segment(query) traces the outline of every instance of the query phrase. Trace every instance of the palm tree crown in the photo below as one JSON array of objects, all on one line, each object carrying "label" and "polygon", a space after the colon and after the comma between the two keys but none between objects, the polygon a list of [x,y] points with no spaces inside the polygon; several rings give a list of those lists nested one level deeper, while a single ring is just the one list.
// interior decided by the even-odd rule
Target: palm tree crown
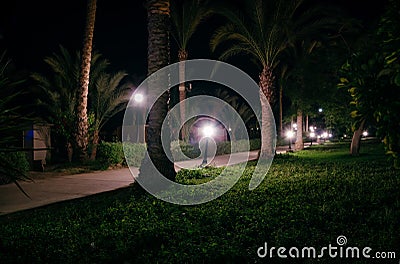
[{"label": "palm tree crown", "polygon": [[[304,38],[309,34],[317,32],[325,23],[323,18],[315,16],[316,12],[316,8],[307,8],[304,0],[255,0],[253,1],[246,1],[244,8],[244,14],[239,12],[227,9],[222,10],[220,13],[226,17],[229,23],[219,28],[215,33],[210,42],[211,49],[214,51],[223,43],[231,44],[222,52],[220,59],[226,59],[237,54],[242,53],[251,55],[262,69],[259,76],[259,82],[260,90],[265,96],[272,106],[276,100],[274,85],[275,78],[274,71],[279,62],[280,56],[283,51],[289,47],[294,46],[299,39]],[[266,102],[261,101],[262,107],[262,122],[261,133],[263,138],[266,138],[271,125],[265,117],[268,114]],[[261,155],[273,155],[273,149],[267,145],[267,141],[262,138]]]}]

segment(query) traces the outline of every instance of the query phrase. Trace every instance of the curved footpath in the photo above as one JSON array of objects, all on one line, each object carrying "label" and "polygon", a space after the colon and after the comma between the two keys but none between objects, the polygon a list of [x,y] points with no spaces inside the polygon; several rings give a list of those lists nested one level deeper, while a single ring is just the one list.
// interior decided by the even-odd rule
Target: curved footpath
[{"label": "curved footpath", "polygon": [[[38,207],[57,202],[74,199],[127,187],[134,182],[134,178],[127,167],[122,169],[101,171],[97,171],[89,173],[58,176],[35,180],[34,182],[19,182],[23,189],[31,198],[26,197],[17,187],[15,184],[0,185],[0,215],[8,214],[19,211]],[[240,163],[249,160],[255,160],[257,157],[257,151],[233,153],[231,159],[229,159],[230,155],[223,155],[217,156],[207,164],[218,167]],[[201,164],[202,159],[193,160],[174,163],[177,171],[182,168],[192,168],[197,167]],[[286,151],[287,147],[282,148],[277,148],[277,153],[282,153]],[[133,174],[137,175],[139,170],[133,167]]]}]

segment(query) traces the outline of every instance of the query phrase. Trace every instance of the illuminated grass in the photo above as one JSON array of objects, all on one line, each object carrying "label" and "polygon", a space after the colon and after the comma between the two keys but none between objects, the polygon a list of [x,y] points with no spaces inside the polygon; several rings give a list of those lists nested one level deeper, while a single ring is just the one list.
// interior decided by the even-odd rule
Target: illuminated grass
[{"label": "illuminated grass", "polygon": [[[254,192],[247,189],[254,163],[249,164],[244,175],[230,191],[218,199],[200,206],[176,206],[156,199],[137,188],[130,188],[0,217],[1,246],[0,251],[0,263],[14,262],[93,263],[111,262],[116,263],[203,263],[228,262],[232,263],[265,262],[280,263],[278,258],[261,260],[257,256],[257,249],[267,243],[271,246],[299,247],[308,246],[321,247],[336,243],[336,239],[340,234],[347,237],[349,246],[370,247],[376,251],[395,251],[400,256],[399,222],[400,216],[400,173],[390,167],[380,145],[367,144],[359,157],[348,157],[348,145],[337,144],[317,147],[298,153],[276,157],[266,178]],[[321,263],[372,263],[366,259],[352,260],[323,258]],[[190,184],[190,175],[184,175],[183,180]],[[302,259],[299,263],[314,263],[313,260]],[[193,183],[201,183],[205,179],[192,179]],[[213,169],[208,169],[208,175],[213,177]],[[292,259],[282,263],[297,262]]]}]

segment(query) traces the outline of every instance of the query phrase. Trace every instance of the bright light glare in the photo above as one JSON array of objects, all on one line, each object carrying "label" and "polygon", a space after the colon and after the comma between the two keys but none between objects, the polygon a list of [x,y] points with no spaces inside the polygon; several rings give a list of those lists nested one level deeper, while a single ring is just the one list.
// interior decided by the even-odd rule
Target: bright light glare
[{"label": "bright light glare", "polygon": [[143,102],[144,98],[143,94],[137,93],[139,94],[135,94],[134,97],[135,102],[139,103]]},{"label": "bright light glare", "polygon": [[364,137],[368,136],[368,132],[366,131],[364,131],[363,134]]},{"label": "bright light glare", "polygon": [[290,130],[286,132],[286,136],[289,138],[292,138],[294,136],[294,132]]},{"label": "bright light glare", "polygon": [[324,109],[320,108],[318,110],[319,113],[323,112],[323,110]]},{"label": "bright light glare", "polygon": [[314,127],[312,126],[310,126],[309,129],[311,132],[314,132]]},{"label": "bright light glare", "polygon": [[208,125],[204,127],[203,126],[202,133],[204,137],[211,137],[213,136],[215,131],[214,132],[214,127],[213,127],[209,125]]},{"label": "bright light glare", "polygon": [[325,131],[322,135],[322,138],[327,138],[328,137],[328,133],[326,132]]},{"label": "bright light glare", "polygon": [[314,138],[315,137],[315,133],[313,132],[311,132],[310,135],[311,138]]}]

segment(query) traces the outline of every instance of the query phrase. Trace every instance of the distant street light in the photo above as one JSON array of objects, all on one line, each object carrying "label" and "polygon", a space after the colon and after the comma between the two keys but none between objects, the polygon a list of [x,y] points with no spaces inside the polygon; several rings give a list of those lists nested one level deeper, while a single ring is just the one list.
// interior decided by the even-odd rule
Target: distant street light
[{"label": "distant street light", "polygon": [[291,130],[290,130],[286,132],[286,135],[289,140],[289,150],[292,150],[291,145],[291,140],[294,135],[294,132]]},{"label": "distant street light", "polygon": [[361,134],[365,137],[369,136],[368,135],[368,132],[366,131],[365,131]]},{"label": "distant street light", "polygon": [[201,166],[203,166],[207,164],[208,146],[208,138],[210,138],[214,135],[215,131],[214,127],[208,125],[202,128],[202,133],[204,137],[206,142],[205,141],[205,146],[203,160]]},{"label": "distant street light", "polygon": [[143,94],[138,93],[134,95],[134,101],[138,103],[142,103],[144,99],[144,98]]},{"label": "distant street light", "polygon": [[321,109],[320,107],[318,110],[319,113],[322,113],[323,111],[322,107]]}]

